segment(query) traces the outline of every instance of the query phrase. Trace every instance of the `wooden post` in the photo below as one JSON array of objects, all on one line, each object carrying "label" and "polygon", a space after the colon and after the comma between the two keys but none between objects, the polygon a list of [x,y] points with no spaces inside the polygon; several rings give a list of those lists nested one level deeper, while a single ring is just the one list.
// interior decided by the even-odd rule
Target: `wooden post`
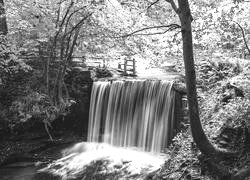
[{"label": "wooden post", "polygon": [[103,61],[103,68],[106,68],[106,63],[104,58]]},{"label": "wooden post", "polygon": [[133,61],[133,76],[135,76],[136,72],[135,61],[134,57],[132,61]]},{"label": "wooden post", "polygon": [[124,59],[124,75],[128,74],[127,73],[127,61],[128,60]]}]

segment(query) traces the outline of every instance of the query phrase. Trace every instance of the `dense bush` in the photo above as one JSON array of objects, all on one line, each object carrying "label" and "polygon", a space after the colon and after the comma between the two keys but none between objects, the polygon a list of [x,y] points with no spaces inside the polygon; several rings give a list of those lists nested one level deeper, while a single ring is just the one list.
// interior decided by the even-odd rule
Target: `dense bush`
[{"label": "dense bush", "polygon": [[0,53],[0,94],[1,104],[4,105],[10,105],[11,103],[16,97],[24,94],[27,93],[27,89],[29,89],[28,84],[31,75],[33,71],[33,69],[22,60],[18,58],[18,51],[17,51],[8,43],[6,41],[3,37],[0,37],[1,42],[0,45],[1,48]]},{"label": "dense bush", "polygon": [[1,39],[0,44],[1,49],[0,54],[0,105],[1,109],[0,114],[0,124],[5,125],[3,128],[7,128],[5,126],[10,127],[11,126],[10,119],[10,113],[9,109],[12,104],[18,97],[28,95],[30,90],[29,84],[30,78],[33,72],[33,69],[23,61],[22,60],[18,58],[18,51],[15,50],[9,41],[7,41],[6,37],[0,36]]},{"label": "dense bush", "polygon": [[99,78],[112,77],[112,73],[106,68],[96,68],[94,69],[95,75],[95,77]]},{"label": "dense bush", "polygon": [[227,78],[235,76],[242,72],[242,68],[240,66],[238,62],[231,62],[227,60],[212,60],[214,61],[202,60],[204,61],[200,61],[197,66],[197,82],[200,87],[204,89],[209,88],[212,86],[214,86],[217,82]]},{"label": "dense bush", "polygon": [[12,129],[21,124],[29,121],[30,126],[31,126],[37,121],[43,122],[47,131],[48,131],[48,127],[51,127],[51,122],[55,120],[59,115],[63,115],[64,116],[69,112],[68,109],[74,101],[66,101],[62,103],[58,106],[54,105],[50,98],[45,94],[40,93],[36,92],[31,92],[29,95],[21,97],[12,103],[12,104],[10,108],[10,112],[12,119],[10,125]]},{"label": "dense bush", "polygon": [[[74,102],[68,98],[62,99],[59,104],[55,104],[52,100],[54,98],[45,93],[45,86],[41,80],[42,76],[42,66],[38,66],[40,69],[35,69],[36,66],[31,66],[27,64],[25,59],[20,58],[20,53],[16,51],[8,40],[0,36],[1,39],[0,48],[2,48],[0,52],[0,109],[1,107],[0,116],[0,129],[4,129],[8,128],[12,132],[18,130],[25,130],[25,128],[30,127],[35,123],[39,121],[44,123],[45,127],[48,133],[48,128],[51,124],[52,121],[56,119],[59,115],[63,116],[67,114],[69,106]],[[42,63],[37,60],[35,64]]]}]

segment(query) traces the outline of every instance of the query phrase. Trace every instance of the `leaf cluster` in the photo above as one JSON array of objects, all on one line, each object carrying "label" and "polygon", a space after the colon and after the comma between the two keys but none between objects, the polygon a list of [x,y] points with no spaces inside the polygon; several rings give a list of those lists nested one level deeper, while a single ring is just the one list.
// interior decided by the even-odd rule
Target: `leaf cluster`
[{"label": "leaf cluster", "polygon": [[235,76],[242,72],[242,68],[239,63],[240,62],[231,62],[228,60],[216,59],[218,60],[203,60],[198,62],[197,67],[197,80],[198,86],[202,88],[204,91],[204,89],[208,89],[215,85],[217,82],[225,79],[231,77]]}]

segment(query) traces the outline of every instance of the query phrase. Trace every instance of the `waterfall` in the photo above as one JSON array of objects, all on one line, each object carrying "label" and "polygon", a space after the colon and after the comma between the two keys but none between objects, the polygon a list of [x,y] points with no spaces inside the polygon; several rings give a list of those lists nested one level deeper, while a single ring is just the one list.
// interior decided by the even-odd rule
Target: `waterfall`
[{"label": "waterfall", "polygon": [[173,135],[175,98],[175,92],[172,88],[173,82],[165,81],[137,80],[125,80],[120,81],[100,81],[94,82],[91,95],[90,109],[88,131],[88,142],[102,142],[121,147],[137,147],[144,151],[161,152],[166,148]]}]

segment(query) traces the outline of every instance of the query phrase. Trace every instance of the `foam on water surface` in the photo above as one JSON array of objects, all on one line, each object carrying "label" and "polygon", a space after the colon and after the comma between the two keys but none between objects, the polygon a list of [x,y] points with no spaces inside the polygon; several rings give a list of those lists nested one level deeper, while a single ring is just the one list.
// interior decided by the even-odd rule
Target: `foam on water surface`
[{"label": "foam on water surface", "polygon": [[63,157],[55,161],[46,167],[40,170],[42,172],[48,172],[61,177],[64,179],[75,178],[80,174],[85,172],[86,168],[90,166],[94,166],[94,162],[101,161],[106,162],[106,165],[102,164],[103,168],[98,170],[99,175],[111,173],[110,174],[119,172],[126,170],[126,173],[123,178],[127,176],[132,177],[135,175],[140,175],[142,176],[159,169],[164,164],[165,160],[169,158],[166,154],[159,154],[139,151],[137,148],[126,148],[116,147],[103,143],[92,143],[84,142],[76,144],[72,147],[66,149],[62,151]]}]

